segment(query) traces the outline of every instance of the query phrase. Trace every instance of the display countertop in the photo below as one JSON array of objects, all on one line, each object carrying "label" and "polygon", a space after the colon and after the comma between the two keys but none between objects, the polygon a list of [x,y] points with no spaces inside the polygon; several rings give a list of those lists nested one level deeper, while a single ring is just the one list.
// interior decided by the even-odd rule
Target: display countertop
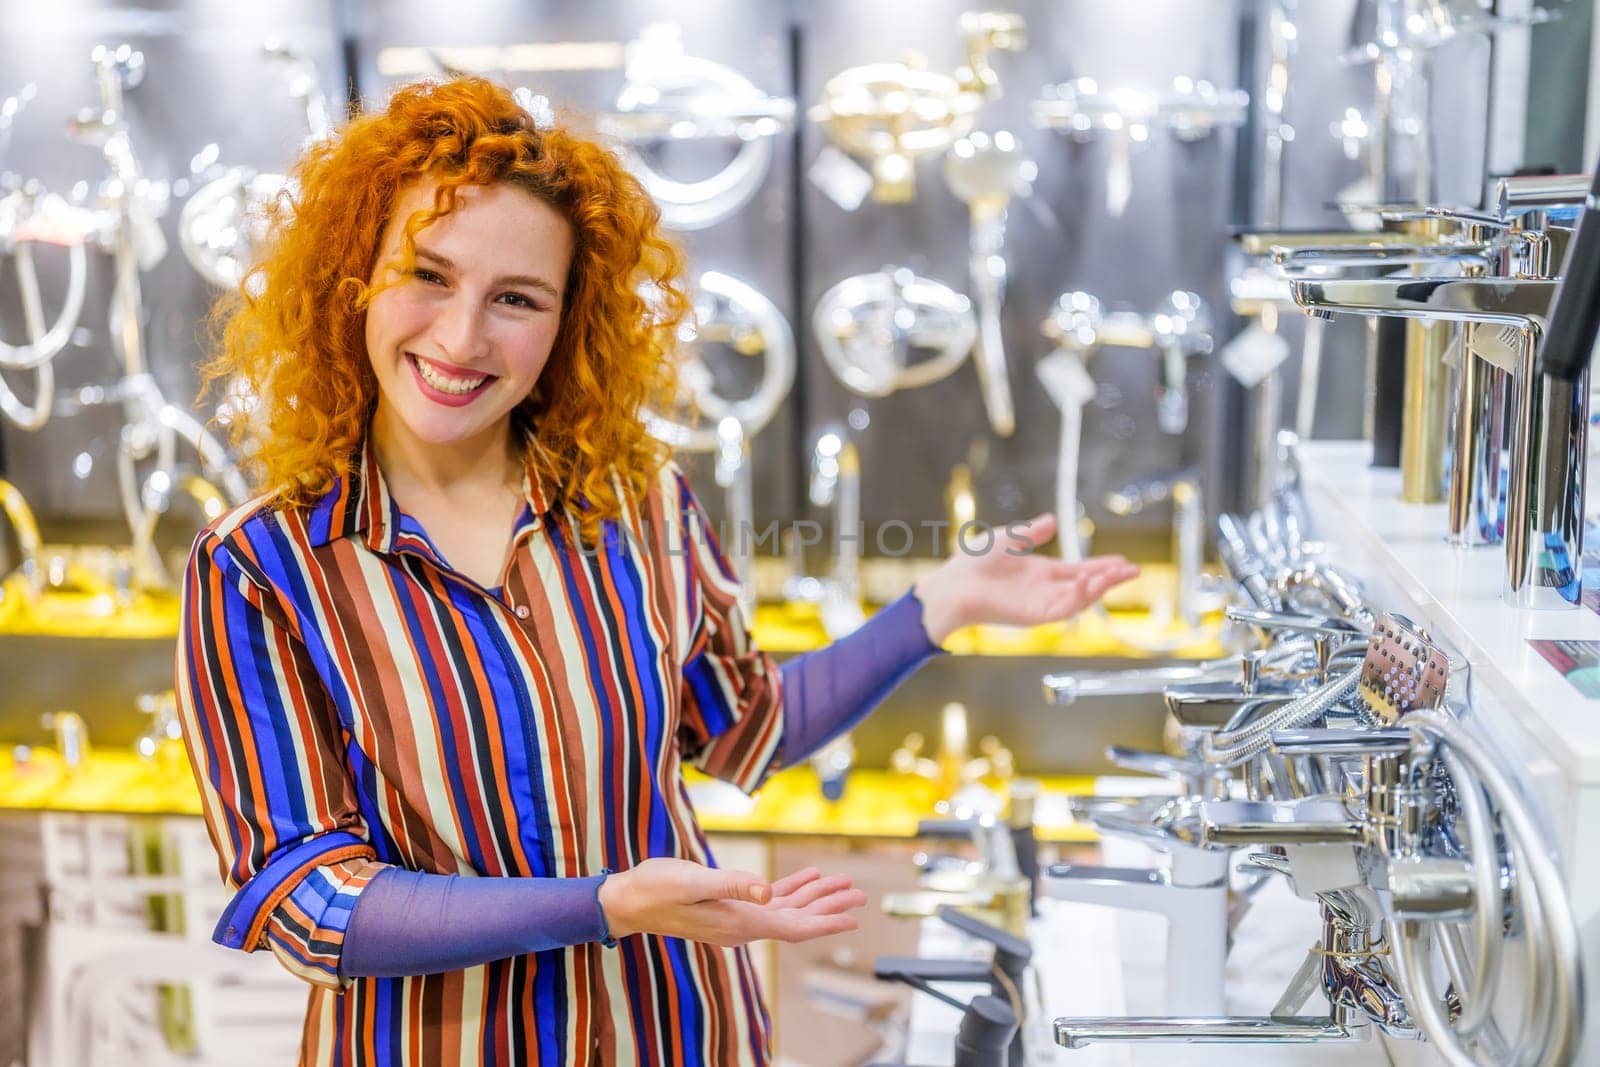
[{"label": "display countertop", "polygon": [[1600,615],[1588,607],[1551,611],[1512,608],[1502,597],[1505,568],[1503,547],[1459,548],[1446,543],[1446,505],[1416,505],[1400,503],[1400,472],[1369,467],[1370,446],[1363,442],[1310,442],[1297,446],[1303,485],[1321,523],[1316,533],[1372,560],[1402,591],[1420,617],[1415,620],[1451,644],[1472,663],[1473,686],[1487,686],[1574,783],[1600,783],[1600,700],[1589,697],[1543,656],[1532,641],[1600,642]]}]

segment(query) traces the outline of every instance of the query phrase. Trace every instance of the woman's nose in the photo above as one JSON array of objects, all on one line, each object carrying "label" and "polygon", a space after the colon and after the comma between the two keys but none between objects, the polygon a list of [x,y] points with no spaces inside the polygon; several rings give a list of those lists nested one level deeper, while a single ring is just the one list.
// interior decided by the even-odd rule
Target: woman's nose
[{"label": "woman's nose", "polygon": [[454,295],[441,309],[434,320],[432,330],[433,339],[443,353],[455,362],[465,363],[481,358],[487,350],[487,340],[481,313],[476,301],[463,294]]}]

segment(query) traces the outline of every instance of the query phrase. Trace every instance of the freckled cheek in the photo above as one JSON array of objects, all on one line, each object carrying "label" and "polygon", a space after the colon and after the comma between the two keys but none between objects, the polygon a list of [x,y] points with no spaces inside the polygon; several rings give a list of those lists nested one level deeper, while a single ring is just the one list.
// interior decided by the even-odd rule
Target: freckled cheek
[{"label": "freckled cheek", "polygon": [[391,346],[423,332],[434,317],[434,313],[426,302],[412,298],[398,291],[390,290],[377,296],[369,308],[366,333],[369,348],[382,348]]},{"label": "freckled cheek", "polygon": [[546,364],[557,334],[556,327],[532,329],[509,330],[497,339],[497,348],[509,372],[519,376],[525,375],[536,376]]}]

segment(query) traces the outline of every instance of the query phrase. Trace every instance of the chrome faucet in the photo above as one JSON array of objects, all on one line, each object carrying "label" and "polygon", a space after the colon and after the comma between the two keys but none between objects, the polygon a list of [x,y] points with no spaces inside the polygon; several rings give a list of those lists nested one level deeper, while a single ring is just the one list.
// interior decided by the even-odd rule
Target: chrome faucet
[{"label": "chrome faucet", "polygon": [[[1543,279],[1459,278],[1451,279],[1300,280],[1293,283],[1294,298],[1301,306],[1325,311],[1509,326],[1514,360],[1504,367],[1511,372],[1513,412],[1509,482],[1506,506],[1507,600],[1521,608],[1574,608],[1580,597],[1588,403],[1587,375],[1572,383],[1539,374],[1534,362],[1557,282]],[[1494,355],[1480,341],[1475,347],[1483,356]]]},{"label": "chrome faucet", "polygon": [[719,421],[717,428],[718,447],[715,456],[715,476],[717,483],[725,492],[726,506],[731,528],[731,544],[726,546],[733,569],[740,582],[739,599],[747,618],[754,622],[756,594],[753,576],[754,534],[753,477],[748,438],[739,419],[730,415]]},{"label": "chrome faucet", "polygon": [[821,431],[813,447],[810,467],[809,500],[815,507],[833,509],[835,548],[829,577],[821,583],[815,598],[821,605],[823,625],[832,640],[844,636],[859,627],[865,618],[860,606],[859,560],[862,533],[861,526],[860,460],[858,448],[846,427],[832,423]]},{"label": "chrome faucet", "polygon": [[[785,599],[809,601],[818,605],[820,620],[830,640],[836,640],[858,629],[867,619],[860,603],[859,559],[861,539],[859,451],[847,428],[837,423],[823,428],[812,449],[808,498],[815,507],[833,509],[835,544],[829,576],[819,579],[798,574],[784,584]],[[855,747],[848,732],[828,742],[809,758],[826,798],[832,801],[840,800],[855,757]]]},{"label": "chrome faucet", "polygon": [[1173,291],[1164,306],[1148,314],[1124,311],[1102,312],[1100,300],[1085,292],[1062,293],[1043,326],[1043,332],[1063,350],[1076,351],[1083,358],[1107,347],[1124,347],[1154,350],[1161,356],[1161,383],[1158,390],[1157,411],[1159,427],[1167,434],[1184,433],[1188,420],[1187,361],[1190,356],[1210,353],[1213,343],[1209,312],[1204,302],[1195,292]]},{"label": "chrome faucet", "polygon": [[1127,517],[1164,501],[1170,501],[1172,509],[1172,556],[1177,569],[1176,595],[1171,605],[1181,626],[1189,630],[1198,628],[1201,615],[1200,600],[1205,533],[1203,504],[1198,480],[1189,472],[1170,477],[1130,484],[1107,494],[1103,503],[1114,514]]}]

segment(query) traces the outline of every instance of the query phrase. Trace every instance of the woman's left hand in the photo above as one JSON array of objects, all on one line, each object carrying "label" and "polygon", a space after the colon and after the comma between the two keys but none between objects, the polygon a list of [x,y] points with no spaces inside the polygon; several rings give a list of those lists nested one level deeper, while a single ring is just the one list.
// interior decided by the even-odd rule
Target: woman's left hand
[{"label": "woman's left hand", "polygon": [[915,591],[923,606],[923,620],[930,639],[940,646],[953,630],[976,623],[1032,625],[1068,618],[1097,602],[1111,588],[1138,575],[1140,569],[1120,556],[1098,556],[1076,564],[1033,552],[1055,535],[1057,523],[1054,514],[1046,513],[1026,522],[991,530],[992,538],[970,535],[950,558],[915,584]]}]

